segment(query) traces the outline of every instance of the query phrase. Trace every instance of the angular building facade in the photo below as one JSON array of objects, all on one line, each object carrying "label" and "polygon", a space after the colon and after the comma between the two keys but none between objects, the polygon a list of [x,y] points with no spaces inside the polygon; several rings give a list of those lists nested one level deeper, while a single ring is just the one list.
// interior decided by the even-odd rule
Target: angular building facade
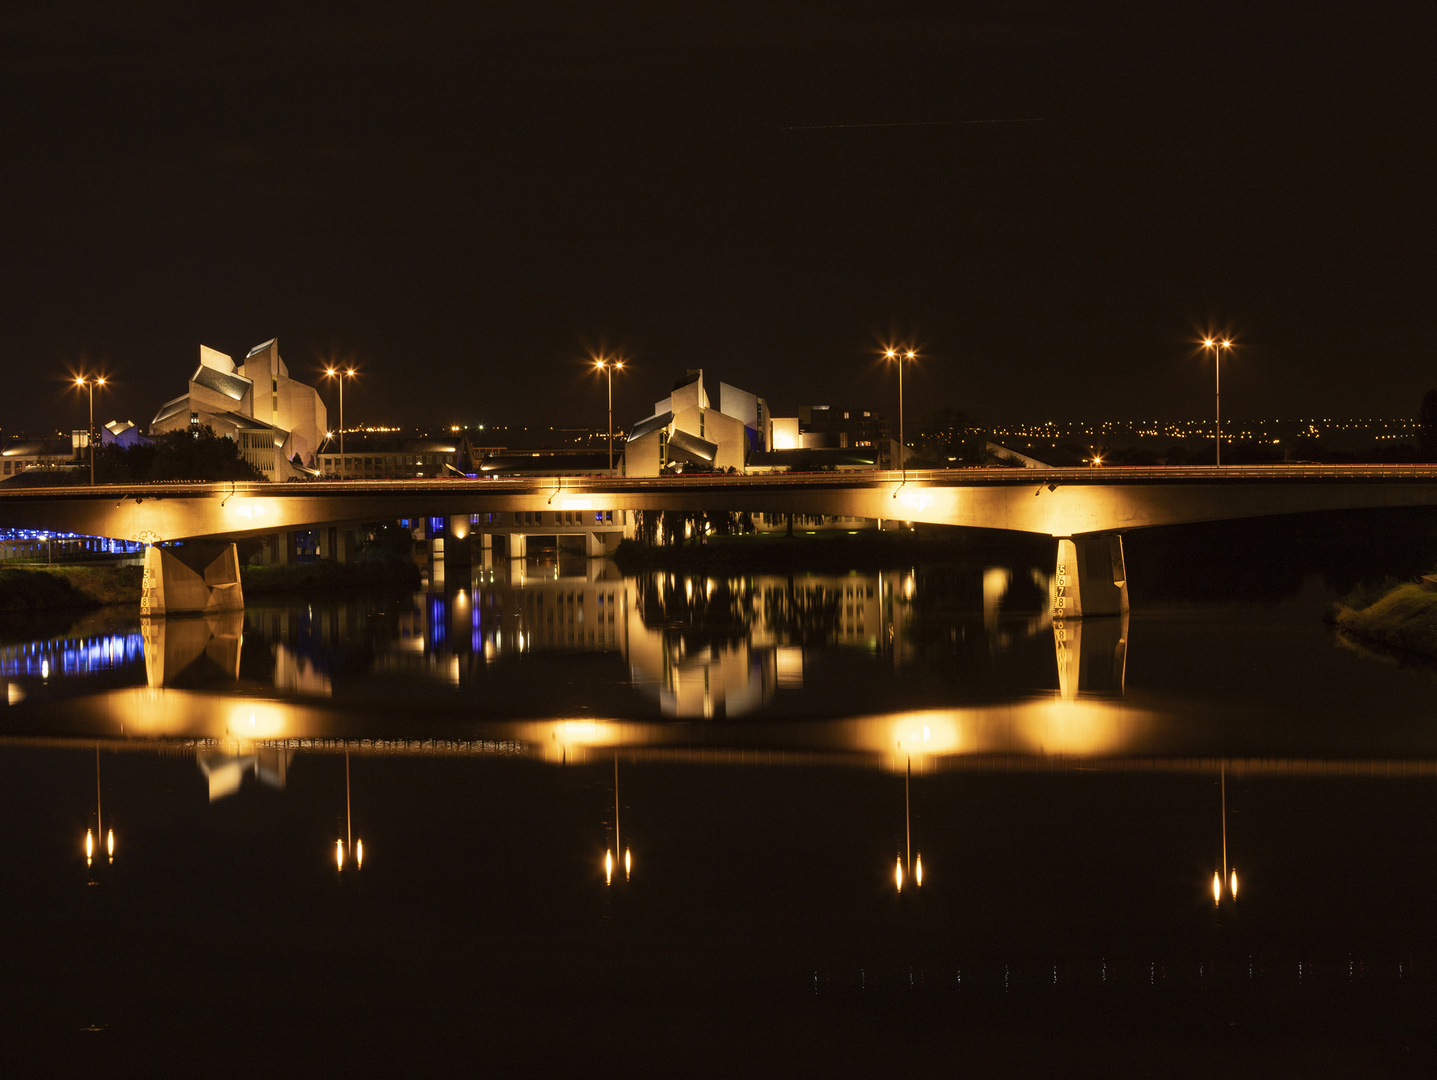
[{"label": "angular building facade", "polygon": [[[280,357],[276,338],[254,347],[239,365],[228,355],[202,345],[200,349],[200,363],[190,379],[187,393],[163,404],[149,427],[151,434],[209,426],[218,434],[235,440],[245,458],[271,480],[283,480],[315,469],[315,455],[327,432],[327,410],[316,389],[289,377],[288,369]],[[304,468],[297,469],[291,463],[296,454]]]},{"label": "angular building facade", "polygon": [[745,470],[751,453],[769,450],[771,441],[768,406],[763,398],[724,383],[719,384],[719,407],[714,409],[705,390],[702,369],[693,369],[675,383],[670,396],[655,403],[655,414],[635,424],[628,437],[624,458],[626,476],[657,476],[670,469]]}]

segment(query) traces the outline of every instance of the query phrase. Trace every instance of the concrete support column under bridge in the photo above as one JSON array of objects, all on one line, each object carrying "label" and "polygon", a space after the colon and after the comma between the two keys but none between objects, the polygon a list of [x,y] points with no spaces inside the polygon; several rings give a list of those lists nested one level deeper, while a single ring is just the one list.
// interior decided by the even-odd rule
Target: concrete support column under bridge
[{"label": "concrete support column under bridge", "polygon": [[1055,573],[1050,592],[1052,617],[1058,619],[1127,614],[1129,603],[1122,539],[1117,533],[1100,533],[1069,537],[1059,537]]}]

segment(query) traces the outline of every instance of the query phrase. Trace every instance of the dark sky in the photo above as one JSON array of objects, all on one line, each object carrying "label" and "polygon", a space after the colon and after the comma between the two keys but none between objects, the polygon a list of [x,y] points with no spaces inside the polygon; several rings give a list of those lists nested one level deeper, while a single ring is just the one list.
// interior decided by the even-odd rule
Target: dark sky
[{"label": "dark sky", "polygon": [[237,354],[276,334],[292,373],[302,377],[328,354],[354,358],[365,377],[345,398],[348,422],[604,423],[602,389],[580,364],[587,348],[605,343],[633,360],[615,386],[617,419],[632,422],[689,366],[763,394],[781,416],[806,403],[862,403],[895,412],[895,380],[875,366],[873,348],[889,334],[918,343],[924,358],[907,383],[910,414],[949,404],[988,419],[1209,416],[1212,370],[1188,342],[1201,326],[1231,327],[1244,346],[1224,370],[1225,416],[1410,416],[1432,384],[1437,97],[1435,5],[1386,1],[1290,4],[947,2],[455,4],[62,3],[9,0],[0,12],[0,303],[0,427],[7,433],[84,423],[62,374],[89,357],[118,380],[96,413],[148,422],[160,400],[182,393],[201,342]]}]

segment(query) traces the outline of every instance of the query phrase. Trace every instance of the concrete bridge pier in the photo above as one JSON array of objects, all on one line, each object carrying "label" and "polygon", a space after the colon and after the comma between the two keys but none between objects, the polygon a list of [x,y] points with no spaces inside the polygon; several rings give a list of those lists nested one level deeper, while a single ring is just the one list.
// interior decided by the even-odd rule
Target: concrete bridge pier
[{"label": "concrete bridge pier", "polygon": [[520,533],[510,533],[507,538],[508,546],[508,555],[510,559],[521,559],[527,557],[527,535]]},{"label": "concrete bridge pier", "polygon": [[345,564],[352,562],[356,548],[354,530],[347,528],[330,527],[320,530],[318,555],[322,558]]},{"label": "concrete bridge pier", "polygon": [[1125,672],[1129,617],[1125,612],[1117,617],[1086,622],[1081,619],[1055,618],[1052,624],[1061,700],[1075,700],[1080,692],[1121,697],[1125,691]]},{"label": "concrete bridge pier", "polygon": [[1121,534],[1098,533],[1059,538],[1055,574],[1051,589],[1051,612],[1054,619],[1070,619],[1101,615],[1119,615],[1128,613],[1129,602]]},{"label": "concrete bridge pier", "polygon": [[236,545],[188,542],[176,547],[146,547],[141,596],[141,616],[156,617],[176,614],[211,613],[242,609],[244,604]]},{"label": "concrete bridge pier", "polygon": [[446,533],[443,543],[443,553],[446,564],[451,568],[467,568],[473,564],[470,516],[466,515],[451,515],[446,522]]},{"label": "concrete bridge pier", "polygon": [[287,531],[263,536],[260,556],[262,565],[293,565],[297,560],[298,546],[296,532]]}]

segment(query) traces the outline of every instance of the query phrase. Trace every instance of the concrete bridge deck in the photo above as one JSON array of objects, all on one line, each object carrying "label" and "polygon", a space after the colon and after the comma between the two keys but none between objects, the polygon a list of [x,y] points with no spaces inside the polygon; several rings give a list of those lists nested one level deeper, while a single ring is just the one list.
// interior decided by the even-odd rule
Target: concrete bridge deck
[{"label": "concrete bridge deck", "polygon": [[775,513],[859,517],[1002,529],[1065,537],[1183,523],[1328,510],[1437,505],[1437,465],[1270,466],[1211,467],[1115,467],[1064,469],[967,469],[899,472],[823,473],[645,478],[579,477],[460,480],[353,481],[297,483],[178,483],[0,490],[0,527],[58,531],[149,542],[263,535],[283,530],[411,517],[550,512],[573,515],[650,510]]},{"label": "concrete bridge deck", "polygon": [[1121,533],[1147,527],[1309,512],[1437,505],[1437,465],[1264,465],[1216,467],[1115,467],[1064,469],[974,469],[691,476],[649,478],[565,477],[505,479],[122,485],[118,486],[0,489],[0,527],[55,531],[144,542],[270,536],[400,518],[446,518],[451,539],[507,532],[520,540],[510,553],[522,553],[524,535],[587,530],[594,541],[619,535],[637,511],[744,512],[894,520],[1026,532],[1059,538],[1052,613],[1055,618],[1126,612],[1128,601]]}]

